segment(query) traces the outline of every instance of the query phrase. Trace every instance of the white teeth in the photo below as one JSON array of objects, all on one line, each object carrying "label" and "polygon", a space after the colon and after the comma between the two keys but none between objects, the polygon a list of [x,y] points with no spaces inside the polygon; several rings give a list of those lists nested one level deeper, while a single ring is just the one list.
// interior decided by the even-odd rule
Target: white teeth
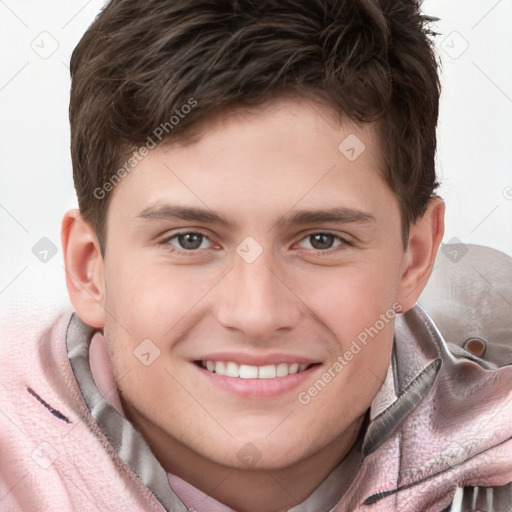
[{"label": "white teeth", "polygon": [[276,376],[279,377],[287,376],[288,374],[288,366],[286,363],[282,363],[276,366]]},{"label": "white teeth", "polygon": [[258,378],[275,378],[276,376],[276,366],[274,365],[269,365],[265,366],[259,367],[258,372]]},{"label": "white teeth", "polygon": [[251,378],[261,378],[259,379],[283,377],[303,371],[310,365],[294,363],[293,364],[281,363],[276,365],[254,366],[241,364],[239,367],[235,362],[229,361],[225,362],[221,361],[212,361],[208,360],[202,362],[202,366],[209,371],[230,377],[238,377],[246,379]]},{"label": "white teeth", "polygon": [[258,376],[258,366],[240,365],[239,372],[239,376],[242,378],[257,378]]},{"label": "white teeth", "polygon": [[228,362],[226,366],[226,370],[225,375],[231,377],[239,377],[239,368],[237,364],[233,362]]},{"label": "white teeth", "polygon": [[299,370],[299,364],[297,363],[293,363],[295,364],[290,365],[288,370],[289,374],[293,374],[298,372]]}]

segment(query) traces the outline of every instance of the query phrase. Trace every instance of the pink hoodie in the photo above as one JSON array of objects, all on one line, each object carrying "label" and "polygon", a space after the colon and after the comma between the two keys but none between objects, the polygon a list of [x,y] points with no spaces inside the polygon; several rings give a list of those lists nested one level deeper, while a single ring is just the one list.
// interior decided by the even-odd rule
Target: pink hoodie
[{"label": "pink hoodie", "polygon": [[[60,316],[50,331],[38,337],[26,332],[7,340],[0,354],[1,381],[0,392],[0,511],[70,511],[74,510],[210,512],[231,510],[206,497],[181,479],[165,473],[145,446],[142,436],[124,419],[107,361],[102,353],[102,336],[83,324],[76,316],[67,313]],[[459,512],[479,509],[498,512],[512,509],[512,367],[497,368],[473,357],[454,357],[427,314],[417,305],[411,311],[397,317],[394,355],[388,376],[372,405],[371,420],[362,445],[363,459],[356,476],[332,511],[407,512],[450,510]],[[339,475],[331,474],[329,484],[316,492],[321,497]],[[99,389],[108,400],[93,401],[93,393]]]}]

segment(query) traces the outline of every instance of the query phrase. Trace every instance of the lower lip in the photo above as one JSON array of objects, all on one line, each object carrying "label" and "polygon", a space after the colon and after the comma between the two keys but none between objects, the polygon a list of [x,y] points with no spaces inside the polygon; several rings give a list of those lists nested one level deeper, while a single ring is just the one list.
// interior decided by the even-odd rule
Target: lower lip
[{"label": "lower lip", "polygon": [[291,391],[301,385],[304,386],[320,365],[316,364],[301,372],[282,377],[270,378],[266,379],[252,378],[246,379],[238,377],[230,377],[211,372],[201,367],[194,363],[192,364],[202,377],[206,379],[209,384],[244,398],[273,398]]}]

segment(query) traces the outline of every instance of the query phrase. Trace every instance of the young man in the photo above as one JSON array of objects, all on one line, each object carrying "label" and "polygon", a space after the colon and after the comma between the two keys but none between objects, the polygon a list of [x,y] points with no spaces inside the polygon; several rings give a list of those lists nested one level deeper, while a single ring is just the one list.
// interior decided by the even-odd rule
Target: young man
[{"label": "young man", "polygon": [[249,0],[112,0],[82,38],[72,57],[71,119],[73,171],[80,209],[65,214],[62,237],[68,288],[75,312],[60,316],[51,332],[30,347],[23,362],[12,353],[2,354],[10,398],[2,398],[1,510],[135,510],[272,512],[474,510],[493,500],[486,510],[506,510],[511,506],[512,456],[511,367],[499,369],[470,354],[453,356],[428,315],[415,303],[427,283],[443,235],[444,203],[436,194],[434,162],[439,91],[437,69],[426,19],[415,1]]}]

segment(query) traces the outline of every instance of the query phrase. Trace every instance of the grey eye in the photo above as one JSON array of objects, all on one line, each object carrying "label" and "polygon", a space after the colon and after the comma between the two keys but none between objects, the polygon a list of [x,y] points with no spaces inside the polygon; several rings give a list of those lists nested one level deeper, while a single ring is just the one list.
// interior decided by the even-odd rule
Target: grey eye
[{"label": "grey eye", "polygon": [[185,233],[183,234],[176,235],[177,240],[179,244],[182,249],[191,250],[199,249],[201,246],[205,237],[201,234],[197,233]]}]

